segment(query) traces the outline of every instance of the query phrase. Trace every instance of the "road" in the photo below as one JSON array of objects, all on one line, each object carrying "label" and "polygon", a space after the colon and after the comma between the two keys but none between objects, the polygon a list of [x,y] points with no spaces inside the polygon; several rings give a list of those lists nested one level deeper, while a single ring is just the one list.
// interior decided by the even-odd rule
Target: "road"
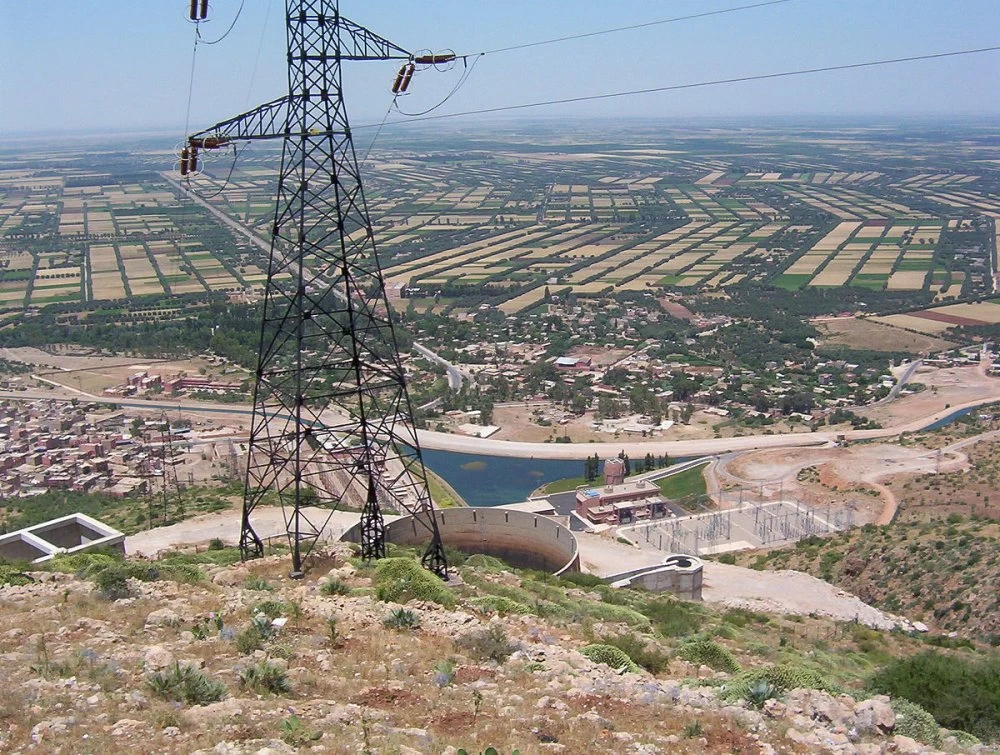
[{"label": "road", "polygon": [[426,358],[444,367],[445,369],[449,387],[453,392],[457,392],[461,390],[464,378],[463,374],[454,365],[426,347],[417,343],[413,343],[413,349]]},{"label": "road", "polygon": [[265,252],[270,254],[271,246],[270,240],[257,235],[254,231],[222,212],[185,185],[175,179],[170,172],[162,172],[160,175],[183,195],[188,197],[209,212],[222,223],[236,232],[245,237]]},{"label": "road", "polygon": [[[893,438],[905,432],[915,432],[960,410],[1000,401],[1000,380],[993,395],[953,406],[895,426],[865,430],[809,432],[673,441],[638,441],[566,444],[524,442],[484,439],[423,430],[418,431],[418,439],[422,448],[437,450],[506,457],[548,459],[584,459],[596,453],[604,459],[623,451],[636,459],[648,453],[677,457],[688,457],[773,448],[833,446],[841,436],[848,441],[872,440]],[[92,396],[66,387],[63,395],[41,391],[0,391],[0,397],[28,399],[38,398],[67,400],[74,398],[152,411],[183,411],[203,414],[251,418],[251,406],[245,405],[157,400],[142,400]]]}]

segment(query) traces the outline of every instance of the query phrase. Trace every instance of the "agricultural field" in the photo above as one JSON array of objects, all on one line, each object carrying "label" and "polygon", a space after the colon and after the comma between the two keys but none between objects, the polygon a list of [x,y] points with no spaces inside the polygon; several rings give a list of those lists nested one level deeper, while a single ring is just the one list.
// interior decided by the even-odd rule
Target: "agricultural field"
[{"label": "agricultural field", "polygon": [[240,291],[261,283],[266,262],[262,254],[240,243],[156,172],[143,169],[142,163],[163,159],[139,150],[114,172],[92,170],[85,151],[67,156],[61,151],[40,150],[32,154],[17,153],[22,167],[0,171],[0,311],[12,312],[51,305],[86,306],[96,302],[126,301],[135,298]]},{"label": "agricultural field", "polygon": [[[909,133],[904,145],[858,127],[837,136],[763,126],[750,136],[739,129],[656,128],[638,123],[630,126],[511,127],[502,137],[486,129],[449,133],[419,130],[380,138],[364,164],[366,192],[390,299],[398,309],[412,305],[462,313],[485,303],[508,315],[529,313],[553,299],[615,295],[724,295],[735,287],[760,286],[796,291],[850,288],[871,293],[875,314],[879,295],[911,295],[914,307],[970,301],[995,293],[997,284],[995,225],[1000,205],[1000,150],[941,138],[939,131]],[[227,228],[185,194],[163,144],[145,141],[108,166],[55,148],[13,153],[0,174],[0,311],[145,297],[206,296],[225,291],[257,296],[266,278],[266,252]],[[233,162],[229,153],[207,155],[204,170],[184,187],[264,241],[273,222],[278,152],[254,146]],[[883,324],[913,329],[913,318],[928,324],[922,332],[935,337],[949,323],[933,315],[889,314]],[[979,315],[941,310],[949,317],[979,322]]]}]

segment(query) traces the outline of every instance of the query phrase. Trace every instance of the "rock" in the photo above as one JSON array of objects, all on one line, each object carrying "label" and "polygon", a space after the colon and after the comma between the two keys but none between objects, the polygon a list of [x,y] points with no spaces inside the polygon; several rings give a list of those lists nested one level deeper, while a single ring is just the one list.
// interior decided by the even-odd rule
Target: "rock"
[{"label": "rock", "polygon": [[154,645],[146,648],[143,654],[143,660],[144,668],[148,671],[158,671],[174,664],[175,660],[174,655],[168,650],[160,645]]},{"label": "rock", "polygon": [[902,735],[895,735],[891,741],[895,747],[895,752],[901,755],[920,755],[924,753],[932,752],[931,748],[925,746],[913,739]]},{"label": "rock", "polygon": [[229,698],[223,701],[202,706],[192,706],[184,711],[183,716],[194,726],[209,724],[242,715],[243,709],[240,701],[233,698]]},{"label": "rock", "polygon": [[168,608],[162,608],[148,614],[145,621],[145,626],[178,626],[181,622],[180,616],[174,611]]},{"label": "rock", "polygon": [[146,722],[134,719],[120,719],[113,724],[111,731],[111,736],[118,738],[137,734],[141,731],[149,728]]},{"label": "rock", "polygon": [[918,621],[914,621],[913,626],[914,630],[921,633],[925,633],[929,632],[928,626],[922,622]]},{"label": "rock", "polygon": [[855,720],[854,725],[861,733],[877,733],[885,735],[891,732],[895,725],[895,714],[886,696],[877,696],[870,699],[859,702],[854,709]]},{"label": "rock", "polygon": [[51,719],[44,720],[35,725],[31,730],[30,737],[32,742],[37,744],[66,732],[74,723],[74,719],[67,717],[59,717]]},{"label": "rock", "polygon": [[765,701],[763,708],[765,715],[771,718],[781,718],[787,713],[787,706],[783,703],[772,698]]},{"label": "rock", "polygon": [[212,582],[217,585],[229,587],[237,586],[243,583],[247,578],[249,573],[246,568],[234,568],[230,569],[223,569],[216,573],[212,578]]},{"label": "rock", "polygon": [[353,565],[347,564],[346,565],[336,568],[330,570],[327,575],[327,581],[335,579],[342,580],[353,577],[356,573],[356,569]]}]

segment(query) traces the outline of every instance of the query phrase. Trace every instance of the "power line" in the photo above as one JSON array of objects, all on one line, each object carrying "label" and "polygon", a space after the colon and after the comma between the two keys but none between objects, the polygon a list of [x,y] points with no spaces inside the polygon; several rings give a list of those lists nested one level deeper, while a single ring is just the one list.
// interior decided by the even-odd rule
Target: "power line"
[{"label": "power line", "polygon": [[[201,40],[202,43],[208,45],[214,45],[219,43],[226,39],[230,33],[234,28],[240,17],[244,8],[245,0],[241,0],[241,3],[237,12],[232,22],[226,31],[217,39],[210,41]],[[198,35],[200,40],[200,29]]]},{"label": "power line", "polygon": [[[616,98],[635,95],[674,91],[745,82],[879,66],[1000,51],[1000,45],[995,46],[854,63],[721,79],[616,92],[485,108],[454,113],[411,118],[412,119],[391,121],[385,124],[386,127],[409,123],[525,109],[556,105]],[[374,128],[377,124],[368,124],[354,127],[355,129]]]},{"label": "power line", "polygon": [[515,45],[485,51],[480,54],[492,54],[535,47],[631,30],[725,14],[746,10],[791,2],[793,0],[768,0],[768,1],[721,9],[631,25],[603,30]]}]

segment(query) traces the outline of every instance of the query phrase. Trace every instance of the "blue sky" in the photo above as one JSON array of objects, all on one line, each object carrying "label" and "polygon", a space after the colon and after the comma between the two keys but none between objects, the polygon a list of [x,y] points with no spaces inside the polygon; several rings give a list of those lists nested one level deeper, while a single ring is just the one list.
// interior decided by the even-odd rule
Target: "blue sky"
[{"label": "blue sky", "polygon": [[[778,5],[526,50],[484,56],[465,87],[440,112],[444,112],[1000,44],[1000,13],[994,0],[793,0]],[[184,130],[195,28],[186,20],[187,0],[0,0],[0,134],[84,130],[128,131],[146,129]],[[906,115],[1000,115],[1000,52],[983,55],[568,105],[529,111],[532,116],[613,116]],[[751,0],[513,0],[502,2],[460,0],[342,0],[341,12],[410,50],[451,48],[463,53],[744,4]],[[194,131],[285,93],[283,0],[248,0],[233,33],[222,44],[198,47],[190,120]],[[355,125],[380,120],[391,100],[392,62],[350,63],[346,73],[350,114]],[[405,110],[424,110],[449,92],[460,73],[425,72],[415,79]],[[209,40],[226,30],[240,0],[212,0],[212,20],[202,28]],[[259,48],[261,62],[252,75]]]}]

